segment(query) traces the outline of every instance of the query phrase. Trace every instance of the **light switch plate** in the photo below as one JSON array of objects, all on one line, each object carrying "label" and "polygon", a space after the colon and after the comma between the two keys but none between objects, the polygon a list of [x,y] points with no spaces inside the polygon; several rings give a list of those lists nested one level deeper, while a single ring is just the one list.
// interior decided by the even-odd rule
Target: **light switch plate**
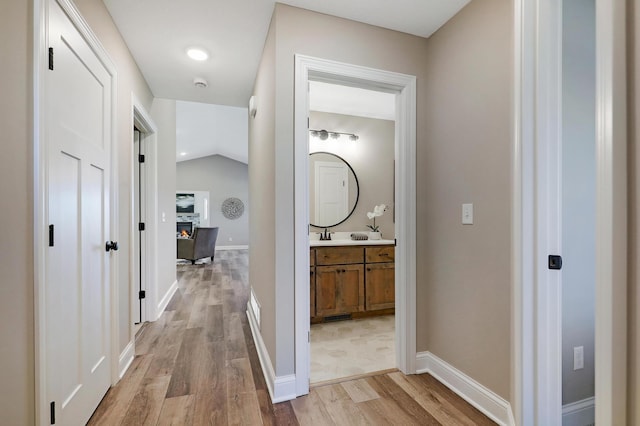
[{"label": "light switch plate", "polygon": [[466,224],[470,225],[473,224],[473,204],[471,203],[465,203],[467,204],[462,204],[462,224]]}]

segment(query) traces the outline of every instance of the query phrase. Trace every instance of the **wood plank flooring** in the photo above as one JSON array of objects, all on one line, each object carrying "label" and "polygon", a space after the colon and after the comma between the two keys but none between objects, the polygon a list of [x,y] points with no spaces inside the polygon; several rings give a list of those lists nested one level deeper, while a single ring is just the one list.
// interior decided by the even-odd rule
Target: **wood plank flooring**
[{"label": "wood plank flooring", "polygon": [[248,254],[246,250],[217,251],[214,263],[178,265],[179,289],[158,321],[145,325],[136,338],[136,357],[122,380],[108,392],[90,420],[89,425],[397,425],[495,425],[490,420],[429,375],[406,376],[396,371],[313,388],[309,395],[275,405],[271,403],[245,313],[249,293],[248,282]]}]

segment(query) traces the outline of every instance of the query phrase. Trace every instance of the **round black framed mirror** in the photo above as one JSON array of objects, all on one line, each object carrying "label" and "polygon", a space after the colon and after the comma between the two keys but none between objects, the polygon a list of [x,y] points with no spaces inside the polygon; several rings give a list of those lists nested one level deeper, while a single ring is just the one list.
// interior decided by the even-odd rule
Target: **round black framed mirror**
[{"label": "round black framed mirror", "polygon": [[327,152],[314,152],[309,155],[309,202],[310,206],[309,213],[310,226],[321,228],[327,228],[336,226],[347,220],[355,210],[359,197],[359,183],[356,175],[350,164],[340,156]]}]

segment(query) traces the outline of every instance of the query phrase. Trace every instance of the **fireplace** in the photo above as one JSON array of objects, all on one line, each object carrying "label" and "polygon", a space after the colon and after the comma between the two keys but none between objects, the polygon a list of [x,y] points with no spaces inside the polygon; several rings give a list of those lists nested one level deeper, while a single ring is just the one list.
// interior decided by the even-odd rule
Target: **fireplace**
[{"label": "fireplace", "polygon": [[187,236],[191,236],[193,231],[193,223],[191,222],[177,222],[177,234],[180,235],[184,235],[186,232]]}]

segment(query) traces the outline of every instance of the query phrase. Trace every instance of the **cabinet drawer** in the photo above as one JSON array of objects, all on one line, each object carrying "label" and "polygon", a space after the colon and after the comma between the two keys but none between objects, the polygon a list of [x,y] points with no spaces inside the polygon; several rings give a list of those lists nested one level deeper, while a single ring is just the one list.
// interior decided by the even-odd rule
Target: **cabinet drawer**
[{"label": "cabinet drawer", "polygon": [[326,248],[316,248],[316,265],[327,265],[350,264],[364,263],[364,251],[363,247],[328,247]]},{"label": "cabinet drawer", "polygon": [[366,262],[369,263],[394,262],[395,254],[395,247],[391,246],[384,246],[380,247],[366,247]]}]

